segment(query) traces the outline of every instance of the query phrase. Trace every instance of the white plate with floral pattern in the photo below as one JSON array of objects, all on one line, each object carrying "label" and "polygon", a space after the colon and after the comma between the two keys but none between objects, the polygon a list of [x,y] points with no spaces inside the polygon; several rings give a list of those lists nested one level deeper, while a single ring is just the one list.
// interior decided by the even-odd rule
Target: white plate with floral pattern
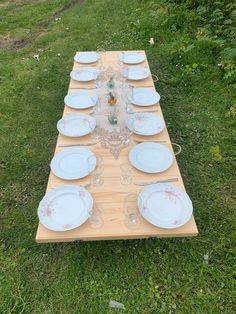
[{"label": "white plate with floral pattern", "polygon": [[155,91],[148,88],[135,88],[132,90],[132,94],[129,94],[129,99],[132,103],[133,104],[139,106],[150,106],[159,103],[160,99],[160,94]]},{"label": "white plate with floral pattern", "polygon": [[173,155],[171,151],[165,146],[161,144],[153,142],[143,142],[133,147],[129,153],[129,159],[131,164],[136,168],[141,171],[148,173],[157,173],[162,172],[168,169],[172,165],[173,161]]},{"label": "white plate with floral pattern", "polygon": [[144,55],[142,53],[134,52],[124,52],[122,53],[121,53],[120,57],[120,61],[124,62],[122,63],[131,64],[137,64],[143,62],[145,59]]},{"label": "white plate with floral pattern", "polygon": [[192,203],[187,193],[172,184],[166,183],[159,183],[152,185],[148,186],[139,194],[138,199],[138,204],[139,210],[142,216],[150,223],[158,227],[163,228],[169,229],[181,227],[188,222],[192,215],[193,211]]},{"label": "white plate with floral pattern", "polygon": [[93,117],[89,115],[85,114],[81,114],[79,115],[68,115],[59,120],[57,124],[57,128],[59,132],[63,135],[71,137],[78,137],[86,135],[92,132],[94,129],[96,125],[96,119]]},{"label": "white plate with floral pattern", "polygon": [[43,198],[39,204],[38,211],[38,216],[40,221],[47,229],[55,231],[67,231],[78,227],[81,225],[89,218],[91,210],[93,206],[93,201],[92,197],[88,191],[84,188],[80,186],[72,185],[68,185],[55,188],[46,194]]},{"label": "white plate with floral pattern", "polygon": [[128,67],[123,70],[123,74],[127,79],[132,80],[141,80],[146,78],[150,76],[150,70],[148,68],[141,66],[131,66],[133,67]]},{"label": "white plate with floral pattern", "polygon": [[74,70],[70,73],[70,77],[75,80],[77,81],[86,82],[91,81],[97,79],[98,73],[97,69],[94,67],[81,67]]},{"label": "white plate with floral pattern", "polygon": [[[62,179],[69,180],[73,180],[82,178],[88,175],[95,169],[96,165],[96,157],[93,152],[86,148],[80,147],[75,147],[71,148],[67,148],[60,152],[54,155],[50,165],[52,172],[58,177]],[[89,163],[88,158],[92,156],[95,158],[91,158],[93,164]]]},{"label": "white plate with floral pattern", "polygon": [[99,54],[96,52],[81,52],[77,53],[74,57],[74,59],[76,62],[86,64],[93,63],[99,60]]},{"label": "white plate with floral pattern", "polygon": [[131,114],[129,115],[127,121],[127,127],[133,132],[140,135],[144,135],[147,136],[157,134],[163,131],[163,130],[165,126],[164,120],[160,117],[151,113],[147,113],[137,112],[139,113]]},{"label": "white plate with floral pattern", "polygon": [[89,108],[95,106],[98,100],[98,97],[96,93],[85,90],[80,90],[80,91],[67,94],[64,99],[65,104],[69,107],[76,109],[84,109]]}]

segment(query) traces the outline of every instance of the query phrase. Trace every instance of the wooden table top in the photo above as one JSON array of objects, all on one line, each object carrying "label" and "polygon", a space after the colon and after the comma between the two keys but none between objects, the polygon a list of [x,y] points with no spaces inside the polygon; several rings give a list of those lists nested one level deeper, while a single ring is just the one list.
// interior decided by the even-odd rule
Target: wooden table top
[{"label": "wooden table top", "polygon": [[[98,229],[92,228],[89,221],[85,222],[82,226],[72,230],[63,232],[50,231],[39,222],[36,237],[37,243],[58,242],[65,242],[81,240],[85,241],[98,240],[133,239],[155,237],[174,237],[195,236],[199,233],[193,216],[185,225],[179,228],[171,229],[164,229],[155,227],[140,217],[140,227],[136,229],[129,229],[124,222],[125,218],[123,206],[123,201],[128,192],[137,194],[144,188],[133,184],[135,182],[155,180],[162,180],[172,178],[178,178],[178,182],[171,183],[185,190],[185,188],[175,156],[172,166],[167,171],[157,174],[147,174],[133,168],[133,182],[129,185],[122,185],[120,181],[120,165],[124,163],[128,162],[128,154],[131,148],[137,144],[132,140],[130,145],[121,151],[119,158],[115,160],[111,152],[98,144],[87,147],[95,153],[102,156],[104,161],[104,171],[102,175],[104,182],[102,186],[94,186],[92,185],[87,188],[93,198],[95,206],[97,205],[102,208],[102,216],[104,223],[102,227]],[[62,180],[50,172],[46,193],[56,187],[73,184],[78,185],[83,185],[90,182],[90,176],[77,180]],[[57,141],[55,153],[65,149],[58,146],[64,144],[86,143],[90,141],[90,134],[81,138],[70,138],[59,134]],[[106,64],[117,70],[119,51],[106,51]],[[150,140],[166,141],[165,145],[173,151],[167,128],[162,133],[147,138]],[[83,88],[89,89],[95,87],[90,83],[80,83],[71,79],[70,81],[68,93]],[[129,81],[136,87],[148,87],[156,89],[151,76],[146,79],[139,81]],[[91,109],[77,110],[65,106],[63,116],[74,113],[86,113],[91,112]],[[148,110],[158,109],[157,115],[163,117],[160,105],[160,103],[148,108]],[[149,67],[145,51],[139,51],[145,55],[145,61],[139,65]],[[146,139],[144,137],[133,134],[131,139]],[[147,108],[136,107],[136,111],[146,110]],[[79,66],[78,62],[74,62],[73,70]],[[96,62],[94,64],[88,66],[96,66]]]}]

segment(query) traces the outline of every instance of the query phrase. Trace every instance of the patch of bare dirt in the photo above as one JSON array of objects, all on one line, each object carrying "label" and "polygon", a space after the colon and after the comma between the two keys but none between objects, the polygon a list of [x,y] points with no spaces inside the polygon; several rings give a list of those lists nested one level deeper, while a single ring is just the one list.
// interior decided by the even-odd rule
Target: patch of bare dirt
[{"label": "patch of bare dirt", "polygon": [[54,17],[58,17],[59,16],[64,12],[79,4],[83,3],[86,0],[71,0],[71,1],[62,7],[61,9],[54,13]]},{"label": "patch of bare dirt", "polygon": [[60,9],[58,11],[54,12],[54,14],[45,20],[42,21],[38,24],[41,26],[45,27],[49,25],[52,21],[61,16],[62,16],[63,13],[72,8],[84,2],[86,0],[71,0],[70,2],[65,5]]},{"label": "patch of bare dirt", "polygon": [[10,1],[1,2],[0,5],[0,9],[3,8],[4,8],[12,4],[16,4],[17,6],[21,6],[25,5],[34,4],[46,2],[48,0],[8,0]]},{"label": "patch of bare dirt", "polygon": [[2,8],[6,7],[10,4],[12,3],[9,1],[6,2],[0,3],[0,8]]},{"label": "patch of bare dirt", "polygon": [[[8,35],[4,37],[0,37],[0,49],[5,49],[5,50],[9,49],[13,49],[17,50],[25,47],[30,44],[31,44],[32,40],[25,38],[13,38]],[[57,17],[61,16],[64,12],[74,7],[75,6],[80,4],[84,2],[86,0],[71,0],[70,2],[65,5],[60,9],[53,14],[49,19],[42,21],[38,24],[41,26],[47,26],[53,20]],[[5,7],[9,5],[14,3],[18,5],[23,5],[37,3],[41,3],[46,1],[48,0],[12,0],[1,3],[0,4],[0,8]],[[35,40],[35,37],[39,36],[39,34],[36,34],[34,38]]]},{"label": "patch of bare dirt", "polygon": [[13,38],[9,36],[5,36],[5,37],[0,38],[0,49],[15,49],[17,50],[23,48],[31,43],[32,42],[28,39],[24,38]]}]

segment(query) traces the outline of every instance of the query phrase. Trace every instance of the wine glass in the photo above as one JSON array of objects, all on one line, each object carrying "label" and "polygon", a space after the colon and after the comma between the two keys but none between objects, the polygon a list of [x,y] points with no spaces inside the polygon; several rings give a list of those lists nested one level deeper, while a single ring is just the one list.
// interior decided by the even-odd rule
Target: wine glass
[{"label": "wine glass", "polygon": [[140,215],[137,206],[137,198],[136,194],[130,193],[125,196],[123,205],[124,209],[125,219],[124,221],[126,226],[130,229],[135,229],[139,228],[140,224]]},{"label": "wine glass", "polygon": [[123,50],[118,56],[118,67],[120,71],[121,73],[124,67],[123,59],[124,55],[124,54]]},{"label": "wine glass", "polygon": [[95,204],[95,206],[94,204],[92,211],[91,209],[89,213],[90,215],[89,220],[92,228],[97,228],[95,229],[102,227],[103,223],[103,220],[101,214],[102,214],[102,210],[100,206],[100,205]]},{"label": "wine glass", "polygon": [[91,183],[96,186],[100,186],[103,184],[103,180],[101,177],[102,172],[103,174],[104,167],[103,158],[100,156],[96,156],[96,157],[93,155],[88,158],[88,166],[90,171],[92,171],[92,176]]},{"label": "wine glass", "polygon": [[93,107],[92,112],[95,114],[99,113],[101,110],[101,100],[99,96],[97,100],[97,101]]},{"label": "wine glass", "polygon": [[131,184],[132,180],[132,167],[129,163],[125,163],[120,165],[121,175],[120,180],[123,185],[127,185]]},{"label": "wine glass", "polygon": [[127,70],[127,68],[123,62],[124,54],[123,50],[118,56],[118,64],[119,76],[121,83],[121,87],[122,89],[125,84],[127,80],[125,73]]},{"label": "wine glass", "polygon": [[123,98],[125,105],[125,110],[128,114],[129,113],[133,112],[132,104],[131,100],[132,102],[133,94],[133,86],[130,85],[126,83],[124,83],[122,88],[122,92]]},{"label": "wine glass", "polygon": [[105,70],[106,58],[106,51],[102,48],[98,48],[97,50],[98,56],[99,54],[98,68],[100,72],[103,72]]},{"label": "wine glass", "polygon": [[95,88],[97,89],[101,89],[103,87],[104,79],[104,73],[103,71],[99,71],[95,80]]},{"label": "wine glass", "polygon": [[91,138],[94,143],[98,143],[100,140],[100,129],[98,125],[96,125],[95,128],[91,129]]}]

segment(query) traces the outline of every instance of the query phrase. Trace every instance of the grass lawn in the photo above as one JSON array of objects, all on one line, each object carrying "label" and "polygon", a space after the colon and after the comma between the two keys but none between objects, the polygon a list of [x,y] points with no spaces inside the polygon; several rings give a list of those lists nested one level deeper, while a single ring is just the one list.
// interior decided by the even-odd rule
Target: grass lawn
[{"label": "grass lawn", "polygon": [[[199,29],[199,23],[193,11],[183,10],[181,6],[164,0],[147,1],[137,0],[50,0],[46,1],[26,0],[10,1],[0,0],[0,7],[0,162],[0,313],[78,313],[82,314],[125,313],[155,314],[160,313],[232,313],[236,310],[233,298],[234,283],[233,274],[234,253],[233,248],[236,201],[234,193],[235,185],[235,138],[235,85],[227,80],[220,64],[222,42]],[[172,141],[179,143],[183,149],[178,161],[188,193],[193,201],[195,218],[200,232],[196,238],[142,240],[37,245],[34,240],[38,221],[36,209],[45,192],[49,171],[49,164],[54,152],[57,136],[56,123],[61,117],[64,105],[63,99],[67,91],[75,50],[95,50],[99,48],[111,50],[146,49],[151,69],[160,78],[155,87],[161,95],[161,104]],[[109,300],[116,300],[125,304],[125,310],[109,309]],[[150,47],[149,38],[154,37],[155,45]],[[231,77],[234,70],[233,66],[226,74]],[[33,58],[36,53],[40,56],[38,61]]]}]

